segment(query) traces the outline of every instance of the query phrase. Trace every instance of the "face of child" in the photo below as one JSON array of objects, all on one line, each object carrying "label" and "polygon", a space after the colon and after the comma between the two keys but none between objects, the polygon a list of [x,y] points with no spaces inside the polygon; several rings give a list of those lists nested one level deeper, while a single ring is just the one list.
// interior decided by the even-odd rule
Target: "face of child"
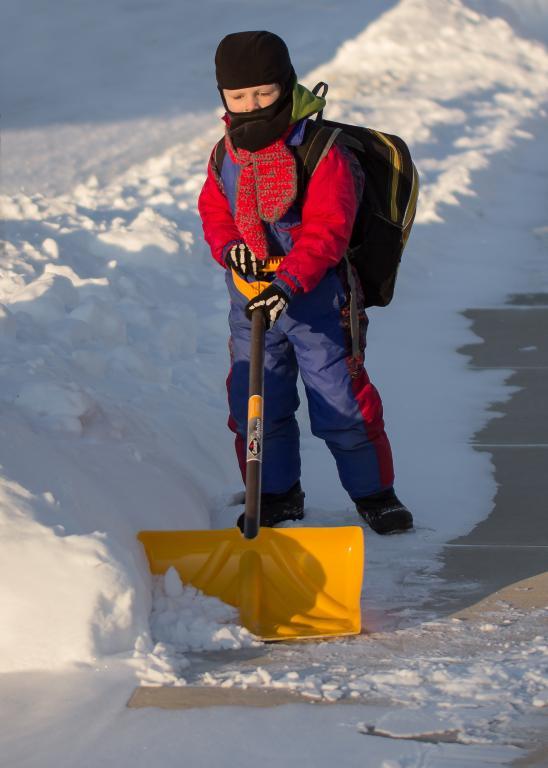
[{"label": "face of child", "polygon": [[274,83],[273,84],[263,85],[233,90],[223,89],[223,94],[227,105],[230,112],[237,113],[244,113],[267,107],[274,103],[279,98],[281,91],[280,84]]}]

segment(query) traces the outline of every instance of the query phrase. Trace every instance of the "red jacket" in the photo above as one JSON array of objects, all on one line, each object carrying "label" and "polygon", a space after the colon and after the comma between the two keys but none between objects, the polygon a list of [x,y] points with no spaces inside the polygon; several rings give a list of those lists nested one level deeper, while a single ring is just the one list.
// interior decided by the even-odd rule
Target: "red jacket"
[{"label": "red jacket", "polygon": [[[338,146],[333,146],[318,165],[309,182],[303,198],[301,223],[290,229],[293,246],[284,258],[276,274],[293,288],[300,287],[305,292],[311,291],[318,284],[329,268],[338,264],[348,247],[358,203],[349,159]],[[211,249],[213,257],[224,267],[225,246],[231,242],[244,240],[235,224],[228,199],[220,188],[212,169],[210,160],[207,177],[198,200],[198,207],[203,226],[205,238]]]}]

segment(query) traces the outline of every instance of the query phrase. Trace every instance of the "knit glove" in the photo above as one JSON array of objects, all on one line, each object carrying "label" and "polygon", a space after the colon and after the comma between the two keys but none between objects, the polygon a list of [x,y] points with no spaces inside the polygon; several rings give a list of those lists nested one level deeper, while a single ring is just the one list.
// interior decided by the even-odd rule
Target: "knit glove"
[{"label": "knit glove", "polygon": [[233,269],[241,275],[246,276],[250,275],[256,277],[260,271],[260,263],[253,252],[242,242],[230,246],[225,256],[225,262],[227,266]]},{"label": "knit glove", "polygon": [[265,321],[266,330],[271,328],[286,309],[293,295],[291,289],[283,280],[276,278],[271,284],[247,304],[245,308],[246,317],[251,320],[251,314],[256,310],[262,311]]}]

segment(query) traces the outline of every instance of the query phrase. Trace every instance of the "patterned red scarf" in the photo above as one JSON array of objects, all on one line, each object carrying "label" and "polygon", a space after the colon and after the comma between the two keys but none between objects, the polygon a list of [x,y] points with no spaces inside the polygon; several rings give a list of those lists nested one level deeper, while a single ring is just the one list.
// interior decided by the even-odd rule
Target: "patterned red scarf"
[{"label": "patterned red scarf", "polygon": [[240,166],[240,172],[236,190],[235,222],[246,244],[258,259],[264,260],[269,257],[268,245],[264,226],[262,222],[276,222],[285,214],[296,199],[297,191],[297,175],[295,158],[284,142],[291,129],[276,141],[264,148],[254,152],[234,148],[227,130],[225,137],[225,145],[231,160]]}]

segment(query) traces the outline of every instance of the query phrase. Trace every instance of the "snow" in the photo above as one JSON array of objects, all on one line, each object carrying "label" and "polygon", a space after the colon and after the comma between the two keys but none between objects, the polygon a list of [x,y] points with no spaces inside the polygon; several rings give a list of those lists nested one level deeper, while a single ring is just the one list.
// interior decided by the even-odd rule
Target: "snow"
[{"label": "snow", "polygon": [[205,596],[189,585],[183,586],[176,570],[171,567],[163,578],[158,577],[153,592],[153,609],[151,615],[151,632],[154,638],[165,643],[169,643],[179,651],[192,650],[215,650],[227,648],[240,648],[249,645],[257,645],[257,640],[244,628],[237,625],[238,611],[215,598]]},{"label": "snow", "polygon": [[[455,349],[476,340],[460,311],[470,306],[498,306],[508,291],[545,290],[545,103],[548,95],[547,6],[540,0],[402,0],[396,3],[322,3],[297,7],[294,30],[279,28],[280,5],[233,3],[229,28],[216,0],[193,6],[166,1],[155,16],[151,5],[121,2],[61,3],[45,15],[40,3],[8,1],[2,48],[13,77],[2,79],[4,110],[0,270],[0,589],[3,752],[11,765],[104,765],[123,752],[122,764],[148,765],[150,737],[162,765],[179,764],[183,750],[189,764],[256,764],[257,758],[323,764],[401,766],[506,764],[519,755],[525,729],[547,706],[545,612],[523,614],[507,609],[477,625],[438,619],[420,608],[439,589],[439,547],[488,516],[496,489],[490,457],[471,448],[471,437],[492,414],[487,407],[511,396],[507,370],[470,371]],[[212,53],[220,36],[237,28],[273,28],[287,39],[304,83],[329,82],[328,118],[372,125],[407,138],[423,180],[419,211],[390,310],[371,311],[367,367],[382,394],[398,472],[397,490],[415,512],[419,527],[413,535],[387,538],[368,536],[364,598],[367,635],[348,641],[288,646],[272,653],[238,624],[236,611],[180,582],[175,572],[152,580],[135,534],[143,528],[193,529],[231,525],[239,510],[230,500],[240,489],[226,417],[227,301],[223,277],[203,242],[195,206],[209,152],[220,131],[212,68]],[[262,713],[122,712],[132,687],[137,684],[287,688],[331,707],[293,705]],[[314,438],[302,416],[303,480],[310,524],[340,525],[357,522],[326,449]],[[23,732],[32,729],[41,754],[30,753]],[[240,751],[243,728],[248,736],[247,752]],[[64,745],[77,732],[70,758]]]},{"label": "snow", "polygon": [[[491,155],[509,147],[514,137],[526,138],[528,134],[519,127],[527,117],[535,113],[539,99],[546,98],[546,51],[534,42],[516,37],[511,27],[500,18],[487,20],[459,2],[425,3],[421,0],[407,0],[372,24],[360,35],[344,44],[335,58],[309,75],[311,80],[328,80],[331,95],[338,103],[330,112],[334,119],[345,117],[358,124],[383,125],[386,131],[402,135],[413,145],[421,177],[420,205],[417,220],[424,223],[440,221],[444,218],[438,211],[441,205],[458,205],[463,195],[473,195],[472,173],[486,167]],[[389,67],[379,72],[378,61],[389,59]],[[416,35],[416,29],[421,29],[420,42]],[[409,103],[410,91],[414,99]]]}]

